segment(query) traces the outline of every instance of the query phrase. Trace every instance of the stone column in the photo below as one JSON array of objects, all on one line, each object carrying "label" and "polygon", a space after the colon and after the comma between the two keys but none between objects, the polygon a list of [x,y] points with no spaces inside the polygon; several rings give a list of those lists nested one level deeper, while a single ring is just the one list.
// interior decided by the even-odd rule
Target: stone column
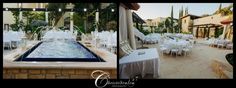
[{"label": "stone column", "polygon": [[231,38],[230,37],[230,34],[232,29],[229,28],[228,30],[229,30],[227,34],[227,39]]},{"label": "stone column", "polygon": [[96,27],[95,31],[98,31],[98,25],[97,25],[99,21],[99,12],[97,11],[95,15],[95,20],[96,18],[95,23],[96,21]]},{"label": "stone column", "polygon": [[[22,11],[20,11],[19,16],[19,23],[22,22]],[[19,27],[19,31],[22,31],[21,27],[20,29]]]},{"label": "stone column", "polygon": [[198,38],[198,35],[199,27],[197,27],[196,32],[196,38]]},{"label": "stone column", "polygon": [[22,11],[20,11],[19,14],[19,21],[22,21]]},{"label": "stone column", "polygon": [[74,26],[73,21],[73,12],[70,12],[70,31],[73,32],[73,24]]},{"label": "stone column", "polygon": [[129,35],[128,33],[128,35],[130,44],[133,49],[136,49],[136,46],[134,33],[133,28],[134,30],[133,25],[132,14],[131,10],[126,10],[127,16],[127,26]]},{"label": "stone column", "polygon": [[48,25],[48,12],[46,10],[45,15],[45,21]]},{"label": "stone column", "polygon": [[227,25],[224,25],[224,31],[223,29],[222,39],[226,38],[225,37],[225,33],[227,28]]},{"label": "stone column", "polygon": [[210,39],[210,27],[208,27],[208,36]]}]

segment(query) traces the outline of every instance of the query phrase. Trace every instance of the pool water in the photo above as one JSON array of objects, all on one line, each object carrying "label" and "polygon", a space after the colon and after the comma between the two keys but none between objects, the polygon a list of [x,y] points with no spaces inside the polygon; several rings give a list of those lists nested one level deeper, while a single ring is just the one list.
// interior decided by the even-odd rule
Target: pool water
[{"label": "pool water", "polygon": [[19,58],[18,57],[17,61],[89,61],[102,62],[103,60],[95,54],[78,42],[74,41],[70,41],[60,40],[62,41],[56,40],[58,41],[46,41],[38,43],[38,44],[31,49],[29,50]]}]

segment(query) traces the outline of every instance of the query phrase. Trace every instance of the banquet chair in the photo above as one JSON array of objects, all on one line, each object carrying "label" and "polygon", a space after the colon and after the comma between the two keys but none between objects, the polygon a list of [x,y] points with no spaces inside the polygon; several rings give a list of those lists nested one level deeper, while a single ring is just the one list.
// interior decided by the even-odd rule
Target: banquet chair
[{"label": "banquet chair", "polygon": [[185,47],[183,48],[184,54],[184,56],[187,56],[187,52],[188,54],[190,52],[190,48],[189,47]]},{"label": "banquet chair", "polygon": [[233,49],[233,44],[231,43],[226,45],[226,49]]},{"label": "banquet chair", "polygon": [[217,40],[215,38],[210,45],[210,46],[214,47],[217,46]]},{"label": "banquet chair", "polygon": [[217,48],[223,48],[224,46],[224,44],[217,44]]},{"label": "banquet chair", "polygon": [[12,49],[11,42],[10,40],[4,37],[3,42],[4,43],[3,46],[4,49],[6,45],[7,46],[9,50],[10,49],[11,50]]},{"label": "banquet chair", "polygon": [[121,41],[120,44],[121,50],[128,55],[129,54],[133,52],[133,50],[128,43],[128,41],[126,39],[125,41]]},{"label": "banquet chair", "polygon": [[11,42],[12,46],[18,47],[20,45],[21,41],[21,39],[17,38],[18,39],[13,39]]},{"label": "banquet chair", "polygon": [[188,52],[191,52],[193,48],[194,44],[189,43],[191,44],[189,44],[183,48],[188,49]]},{"label": "banquet chair", "polygon": [[178,52],[177,53],[178,55],[182,55],[183,47],[181,46],[179,47],[178,48]]},{"label": "banquet chair", "polygon": [[164,46],[160,48],[160,50],[162,54],[163,57],[164,52],[168,49]]},{"label": "banquet chair", "polygon": [[220,40],[217,45],[217,48],[222,48],[226,45],[224,45],[224,41]]},{"label": "banquet chair", "polygon": [[178,49],[176,45],[173,45],[171,50],[171,54],[172,56],[174,52],[175,53],[177,58]]},{"label": "banquet chair", "polygon": [[205,41],[205,42],[208,46],[212,46],[210,45],[212,44],[214,40],[211,38]]}]

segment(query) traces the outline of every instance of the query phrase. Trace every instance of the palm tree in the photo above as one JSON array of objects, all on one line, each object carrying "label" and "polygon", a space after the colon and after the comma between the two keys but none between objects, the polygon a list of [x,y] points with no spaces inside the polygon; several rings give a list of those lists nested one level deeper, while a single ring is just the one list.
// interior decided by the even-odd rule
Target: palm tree
[{"label": "palm tree", "polygon": [[221,10],[220,13],[221,15],[226,16],[234,13],[228,8],[225,8]]},{"label": "palm tree", "polygon": [[214,13],[212,14],[222,14],[220,15],[225,16],[233,14],[233,11],[230,9],[233,8],[233,4],[232,4],[227,7],[221,9],[221,5],[220,3],[219,9]]},{"label": "palm tree", "polygon": [[[76,25],[81,29],[85,29],[82,31],[88,32],[93,31],[95,28],[94,21],[95,23],[94,19],[95,21],[95,13],[97,9],[100,9],[101,5],[100,3],[75,3],[74,9],[80,9],[82,8],[83,9],[85,8],[90,11],[84,12],[80,12],[75,14],[74,17],[79,20],[75,20],[75,25]],[[102,13],[98,13],[100,14],[100,18]],[[100,19],[100,21],[99,24],[101,21]]]}]

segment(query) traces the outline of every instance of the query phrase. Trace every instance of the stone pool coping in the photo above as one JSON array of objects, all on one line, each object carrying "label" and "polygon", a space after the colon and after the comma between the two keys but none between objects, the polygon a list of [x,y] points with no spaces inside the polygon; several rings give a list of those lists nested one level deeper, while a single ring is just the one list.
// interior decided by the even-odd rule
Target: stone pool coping
[{"label": "stone pool coping", "polygon": [[[14,50],[16,51],[11,52],[8,54],[3,56],[3,68],[31,68],[38,69],[42,68],[47,69],[53,68],[51,69],[70,69],[74,68],[79,69],[116,69],[117,67],[117,55],[114,54],[102,49],[98,49],[93,47],[86,47],[90,50],[102,58],[106,62],[36,62],[18,61],[19,62],[13,61],[16,59],[29,49],[33,47],[35,44],[39,43],[39,41],[35,41],[31,44],[28,44],[26,47],[26,49],[23,49],[19,48]],[[82,44],[85,46],[87,46],[86,45],[80,42]]]}]

